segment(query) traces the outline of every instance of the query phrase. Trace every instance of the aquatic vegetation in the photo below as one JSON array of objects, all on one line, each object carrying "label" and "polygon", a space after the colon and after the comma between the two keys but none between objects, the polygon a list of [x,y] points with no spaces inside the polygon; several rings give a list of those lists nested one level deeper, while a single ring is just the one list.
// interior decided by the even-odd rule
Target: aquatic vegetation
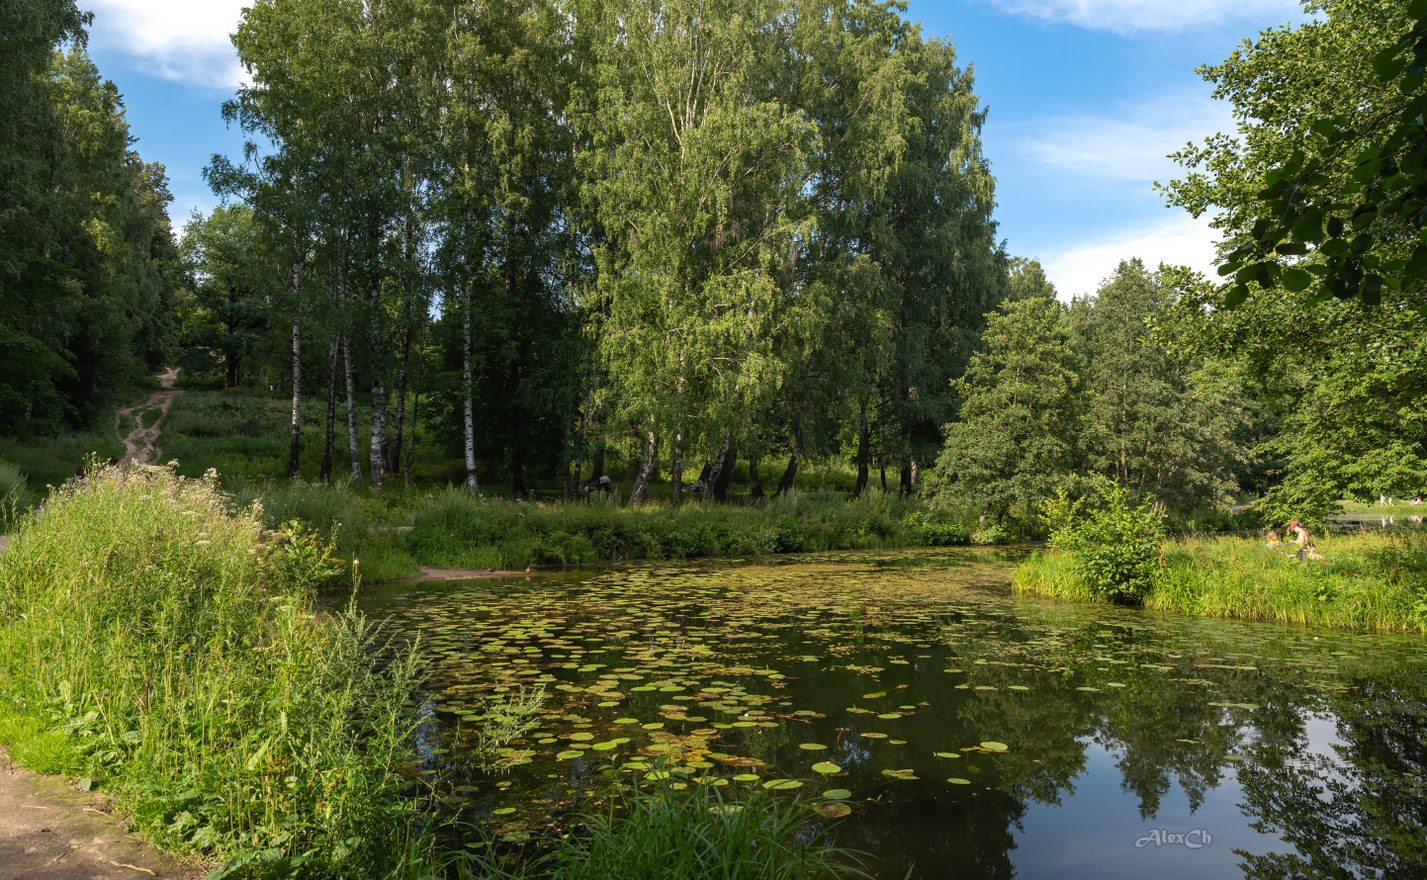
[{"label": "aquatic vegetation", "polygon": [[[1417,528],[1392,531],[1327,536],[1318,546],[1323,560],[1298,560],[1290,548],[1270,548],[1257,538],[1193,538],[1164,544],[1164,567],[1157,573],[1155,586],[1144,600],[1147,609],[1198,615],[1388,631],[1427,632],[1427,533]],[[1024,562],[1016,571],[1015,587],[1024,593],[1078,601],[1098,601],[1101,597],[1089,587],[1070,554],[1040,552]]]},{"label": "aquatic vegetation", "polygon": [[[808,802],[817,821],[844,818],[826,830],[832,843],[866,849],[868,840],[924,840],[952,870],[985,844],[977,835],[1017,816],[1025,803],[1057,804],[1072,798],[1097,742],[1125,751],[1111,766],[1148,817],[1176,782],[1196,804],[1243,766],[1259,765],[1262,745],[1294,729],[1298,718],[1421,654],[1418,642],[1315,639],[1300,632],[1196,620],[1174,621],[1141,610],[1016,598],[1008,588],[1015,561],[987,550],[812,555],[788,562],[642,567],[480,583],[376,587],[363,595],[370,613],[390,614],[393,628],[420,641],[430,677],[421,705],[434,796],[455,822],[472,824],[501,848],[572,833],[574,818],[609,802],[609,781],[628,786],[666,785],[676,792],[717,789],[733,804],[756,792],[778,799],[824,792]],[[548,693],[536,727],[507,744],[510,767],[493,774],[482,767],[474,724],[490,697],[538,686]],[[889,853],[867,869],[880,877],[901,878],[911,863]]]},{"label": "aquatic vegetation", "polygon": [[169,848],[196,853],[234,875],[351,876],[358,871],[398,871],[409,858],[421,863],[431,839],[419,829],[407,771],[416,757],[407,735],[414,721],[406,703],[414,684],[413,669],[401,653],[379,666],[380,640],[356,610],[317,611],[312,588],[334,568],[326,546],[302,529],[265,534],[256,509],[234,511],[213,477],[182,479],[169,468],[136,466],[94,472],[82,485],[52,494],[43,510],[21,520],[14,545],[0,559],[0,716],[0,733],[15,744],[15,755],[38,755],[47,768],[114,791],[137,827]]}]

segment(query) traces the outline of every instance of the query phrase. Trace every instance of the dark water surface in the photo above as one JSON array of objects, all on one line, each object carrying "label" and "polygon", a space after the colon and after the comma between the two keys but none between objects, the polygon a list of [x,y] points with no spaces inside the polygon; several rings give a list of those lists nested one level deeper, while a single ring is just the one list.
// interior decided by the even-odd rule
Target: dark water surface
[{"label": "dark water surface", "polygon": [[[1010,592],[1011,559],[982,551],[793,556],[774,563],[644,567],[505,580],[369,588],[363,610],[419,640],[432,672],[421,745],[445,803],[506,841],[526,840],[568,812],[596,809],[608,772],[680,786],[786,786],[838,818],[825,818],[837,842],[870,852],[879,878],[980,878],[1427,877],[1427,676],[1422,639],[1181,618],[1020,598]],[[489,699],[538,689],[546,696],[538,728],[508,745],[495,768],[471,750]]]}]

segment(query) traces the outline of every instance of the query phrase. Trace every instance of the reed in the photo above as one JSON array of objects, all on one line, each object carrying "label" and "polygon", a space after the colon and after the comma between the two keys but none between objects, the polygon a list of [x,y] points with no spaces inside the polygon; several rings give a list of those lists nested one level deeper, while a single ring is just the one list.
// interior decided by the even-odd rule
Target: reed
[{"label": "reed", "polygon": [[[1193,538],[1165,543],[1154,587],[1143,603],[1147,609],[1185,614],[1366,630],[1427,632],[1427,529],[1402,528],[1377,532],[1327,536],[1317,545],[1322,560],[1298,560],[1286,547],[1270,548],[1259,538]],[[1077,572],[1068,553],[1037,552],[1016,570],[1015,587],[1019,592],[1077,601],[1096,600]]]}]

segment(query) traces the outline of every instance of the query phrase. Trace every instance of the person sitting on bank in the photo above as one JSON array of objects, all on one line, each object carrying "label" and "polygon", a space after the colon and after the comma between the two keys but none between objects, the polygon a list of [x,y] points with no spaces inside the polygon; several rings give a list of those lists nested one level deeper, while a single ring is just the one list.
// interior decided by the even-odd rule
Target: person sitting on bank
[{"label": "person sitting on bank", "polygon": [[1267,534],[1267,539],[1266,546],[1270,548],[1276,548],[1281,545],[1280,537],[1276,530],[1270,529]]},{"label": "person sitting on bank", "polygon": [[606,474],[582,483],[581,490],[585,492],[608,492],[612,491],[612,485],[610,479]]}]

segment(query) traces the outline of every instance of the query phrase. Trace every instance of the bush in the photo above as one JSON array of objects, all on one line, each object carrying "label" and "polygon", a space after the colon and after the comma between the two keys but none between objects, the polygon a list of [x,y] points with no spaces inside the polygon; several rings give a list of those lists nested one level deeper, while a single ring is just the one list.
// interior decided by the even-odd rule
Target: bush
[{"label": "bush", "polygon": [[[1063,526],[1051,536],[1050,547],[1070,555],[1074,567],[1092,593],[1105,601],[1140,604],[1154,587],[1156,575],[1161,567],[1160,543],[1163,538],[1164,511],[1161,506],[1146,499],[1137,506],[1131,507],[1127,490],[1117,484],[1106,483],[1098,491],[1098,502],[1082,515],[1074,511],[1053,509],[1052,515],[1062,515]],[[1065,508],[1066,502],[1062,496],[1057,504]]]}]

